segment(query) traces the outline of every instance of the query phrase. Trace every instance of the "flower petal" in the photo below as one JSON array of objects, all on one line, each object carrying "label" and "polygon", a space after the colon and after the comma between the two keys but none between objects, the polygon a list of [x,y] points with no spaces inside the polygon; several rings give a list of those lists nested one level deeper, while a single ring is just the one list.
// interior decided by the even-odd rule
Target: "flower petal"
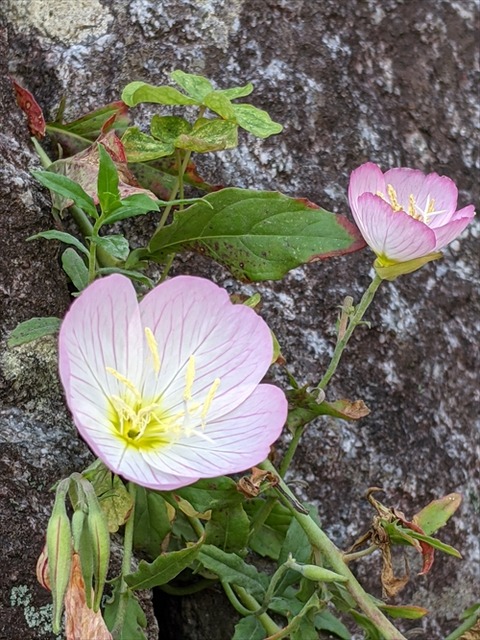
[{"label": "flower petal", "polygon": [[413,218],[403,211],[394,212],[390,206],[381,198],[366,192],[358,200],[357,223],[364,238],[368,244],[380,258],[386,258],[394,262],[401,262],[411,260],[428,254],[435,250],[435,233],[425,224]]},{"label": "flower petal", "polygon": [[212,421],[208,421],[204,432],[205,438],[198,435],[183,438],[169,447],[151,453],[143,452],[145,461],[160,472],[183,478],[183,486],[192,482],[199,477],[210,477],[242,471],[262,461],[267,457],[271,444],[279,437],[287,415],[287,403],[284,393],[275,386],[264,384],[258,386],[248,399],[228,414]]},{"label": "flower petal", "polygon": [[468,225],[476,213],[473,205],[468,205],[468,206],[456,212],[450,221],[441,227],[433,228],[436,238],[436,245],[435,250],[441,249],[444,247],[457,237]]},{"label": "flower petal", "polygon": [[358,199],[363,193],[371,193],[376,195],[379,191],[385,195],[386,187],[385,179],[381,170],[375,163],[368,162],[353,171],[350,178],[348,193],[349,203],[356,220],[357,205]]},{"label": "flower petal", "polygon": [[60,377],[65,390],[67,403],[73,415],[76,426],[91,447],[96,453],[96,443],[104,437],[111,438],[111,425],[108,417],[109,397],[124,392],[124,386],[106,370],[110,366],[136,384],[141,378],[143,341],[138,305],[134,289],[129,279],[119,275],[112,275],[96,281],[86,289],[72,305],[61,326],[59,340],[59,367]]},{"label": "flower petal", "polygon": [[183,405],[189,357],[194,356],[194,375],[191,394],[194,401],[203,403],[215,380],[220,378],[220,386],[215,394],[208,414],[209,419],[230,411],[241,403],[249,396],[265,374],[271,362],[273,349],[271,334],[265,322],[251,309],[245,306],[232,304],[225,290],[205,279],[187,276],[178,276],[164,283],[148,294],[140,304],[142,323],[151,329],[157,341],[161,365],[160,376],[148,375],[144,385],[144,395],[154,397],[162,395],[166,409],[172,410]]}]

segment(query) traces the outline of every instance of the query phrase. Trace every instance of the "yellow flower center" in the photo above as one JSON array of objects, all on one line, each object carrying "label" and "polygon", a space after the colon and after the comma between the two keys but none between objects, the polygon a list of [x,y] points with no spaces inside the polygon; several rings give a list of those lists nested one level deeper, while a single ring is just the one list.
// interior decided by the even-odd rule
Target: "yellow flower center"
[{"label": "yellow flower center", "polygon": [[[215,379],[201,402],[195,401],[191,394],[195,377],[195,357],[190,355],[186,369],[185,384],[182,396],[183,408],[177,412],[167,409],[161,395],[155,398],[144,396],[133,382],[113,368],[107,366],[106,370],[122,384],[123,390],[122,394],[109,396],[109,416],[114,435],[127,446],[146,451],[170,445],[181,437],[190,437],[194,435],[210,440],[204,432],[208,413],[220,382],[219,378]],[[146,340],[153,362],[153,368],[158,379],[161,367],[157,343],[152,331],[145,327]]]},{"label": "yellow flower center", "polygon": [[389,204],[395,212],[404,211],[413,218],[429,225],[432,216],[442,214],[446,212],[446,210],[441,210],[435,211],[435,200],[428,195],[425,206],[423,209],[417,204],[414,194],[409,194],[408,206],[405,206],[399,202],[396,191],[392,185],[388,183],[387,188],[387,196],[379,191],[375,194]]}]

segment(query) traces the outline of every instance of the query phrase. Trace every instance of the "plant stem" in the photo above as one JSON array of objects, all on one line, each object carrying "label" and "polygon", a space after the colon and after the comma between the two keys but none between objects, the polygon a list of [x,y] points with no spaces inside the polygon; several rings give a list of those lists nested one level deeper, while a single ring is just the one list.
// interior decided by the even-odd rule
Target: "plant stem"
[{"label": "plant stem", "polygon": [[[249,612],[254,613],[260,606],[256,599],[252,596],[242,587],[236,586],[235,591],[238,596]],[[258,619],[268,634],[271,635],[281,632],[281,628],[277,625],[267,613],[258,614]]]},{"label": "plant stem", "polygon": [[[332,570],[346,578],[345,586],[359,607],[383,636],[385,640],[406,640],[404,636],[399,632],[378,608],[369,595],[358,582],[353,574],[345,563],[342,554],[318,525],[308,516],[296,511],[286,499],[285,502],[305,532],[311,544],[319,549]],[[259,465],[263,469],[279,475],[274,466],[268,460]],[[279,476],[279,483],[284,493],[296,499],[284,481]]]},{"label": "plant stem", "polygon": [[175,253],[171,253],[167,258],[161,275],[159,279],[158,284],[162,283],[166,278],[172,265],[175,258]]},{"label": "plant stem", "polygon": [[291,463],[294,456],[299,443],[304,431],[306,424],[301,426],[297,427],[288,446],[279,468],[279,475],[283,478]]},{"label": "plant stem", "polygon": [[346,564],[350,562],[372,554],[378,549],[378,545],[372,545],[367,548],[358,552],[346,553],[343,554],[343,559]]},{"label": "plant stem", "polygon": [[342,337],[338,339],[331,361],[325,374],[317,386],[320,390],[325,388],[337,369],[342,354],[354,330],[362,320],[367,309],[372,301],[377,290],[383,279],[376,274],[355,310],[355,312],[348,325]]},{"label": "plant stem", "polygon": [[[169,197],[169,201],[176,200],[179,189],[183,189],[183,176],[191,156],[191,152],[187,151],[185,155],[184,159],[182,163],[179,167],[179,171],[173,187]],[[163,213],[157,226],[156,233],[164,226],[167,220],[173,205],[169,204],[165,209]]]},{"label": "plant stem", "polygon": [[276,503],[277,499],[274,495],[266,499],[256,514],[253,518],[251,522],[251,526],[250,530],[249,539],[258,532],[267,519]]},{"label": "plant stem", "polygon": [[124,548],[121,569],[119,595],[119,603],[115,620],[111,633],[115,640],[120,637],[123,628],[128,600],[127,597],[128,586],[123,577],[130,573],[133,549],[133,539],[135,511],[136,485],[132,482],[128,482],[128,490],[132,500],[132,510],[128,519],[125,525],[124,534]]}]

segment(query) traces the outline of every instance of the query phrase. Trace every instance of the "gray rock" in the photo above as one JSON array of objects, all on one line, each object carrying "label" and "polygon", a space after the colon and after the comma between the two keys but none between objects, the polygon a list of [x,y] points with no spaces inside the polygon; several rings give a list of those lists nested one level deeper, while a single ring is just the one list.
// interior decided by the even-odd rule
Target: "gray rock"
[{"label": "gray rock", "polygon": [[[119,96],[123,86],[133,79],[165,84],[168,72],[176,68],[208,76],[222,87],[253,81],[256,89],[251,101],[285,124],[283,135],[261,142],[244,135],[238,149],[198,160],[204,176],[216,183],[271,189],[306,197],[336,211],[347,212],[346,193],[349,172],[368,158],[387,167],[410,166],[451,176],[459,184],[461,205],[479,200],[478,49],[474,30],[479,8],[475,0],[412,3],[401,0],[350,2],[288,0],[116,1],[81,0],[73,10],[64,0],[7,0],[2,9],[9,33],[10,72],[30,88],[51,118],[62,95],[67,95],[67,117],[72,118]],[[362,497],[369,486],[381,485],[387,493],[386,501],[411,515],[432,499],[454,490],[464,494],[463,505],[441,536],[462,551],[464,561],[440,555],[429,576],[415,578],[399,600],[424,605],[432,611],[423,626],[425,638],[444,638],[463,609],[478,598],[479,521],[478,428],[478,221],[445,251],[445,258],[391,284],[385,283],[367,316],[373,328],[360,327],[328,392],[328,397],[362,397],[373,412],[357,425],[320,421],[307,431],[290,478],[307,480],[304,496],[318,503],[325,528],[339,546],[346,547],[369,526],[371,511]],[[284,281],[257,286],[237,286],[221,269],[201,259],[175,262],[176,272],[195,271],[218,280],[232,290],[263,292],[263,313],[276,332],[290,368],[302,382],[319,380],[333,348],[337,307],[348,293],[358,299],[369,281],[373,254],[365,252],[295,270]],[[29,315],[59,315],[66,306],[66,290],[57,271],[52,248],[24,245],[23,237],[50,225],[47,205],[24,172],[32,157],[18,111],[6,89],[1,93],[6,158],[12,168],[0,185],[0,206],[7,206],[13,221],[7,247],[10,257],[1,266],[6,328]],[[175,632],[179,638],[229,637],[228,627],[202,628],[202,616],[192,616],[191,601],[176,604]],[[357,569],[368,586],[378,594],[378,565],[374,558]],[[16,215],[19,207],[35,221],[24,231]],[[5,397],[9,407],[16,402],[18,390]],[[140,109],[140,121],[145,123],[152,110]],[[20,202],[33,192],[34,204]],[[44,402],[40,394],[33,396],[33,404]],[[23,182],[15,186],[13,175]]]}]

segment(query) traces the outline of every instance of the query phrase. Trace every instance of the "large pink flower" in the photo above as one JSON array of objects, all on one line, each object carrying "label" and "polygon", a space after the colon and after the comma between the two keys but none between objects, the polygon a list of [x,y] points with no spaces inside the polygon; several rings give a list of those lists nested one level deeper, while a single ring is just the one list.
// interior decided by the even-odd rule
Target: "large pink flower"
[{"label": "large pink flower", "polygon": [[169,490],[192,483],[202,477],[210,477],[242,471],[264,460],[272,443],[278,438],[287,415],[287,403],[283,392],[274,386],[260,383],[272,360],[272,338],[268,326],[251,308],[231,303],[225,290],[205,279],[186,276],[176,277],[156,287],[138,304],[133,286],[125,276],[111,275],[91,284],[70,307],[60,330],[60,375],[76,426],[92,450],[112,471],[138,484],[155,489]]},{"label": "large pink flower", "polygon": [[417,170],[405,168],[392,169],[383,174],[379,167],[370,161],[352,172],[349,187],[349,200],[354,218],[366,242],[377,255],[382,266],[414,260],[439,251],[460,234],[469,223],[475,214],[473,204],[460,210],[456,211],[458,192],[454,182],[447,177],[440,176],[435,173],[426,175]]}]

